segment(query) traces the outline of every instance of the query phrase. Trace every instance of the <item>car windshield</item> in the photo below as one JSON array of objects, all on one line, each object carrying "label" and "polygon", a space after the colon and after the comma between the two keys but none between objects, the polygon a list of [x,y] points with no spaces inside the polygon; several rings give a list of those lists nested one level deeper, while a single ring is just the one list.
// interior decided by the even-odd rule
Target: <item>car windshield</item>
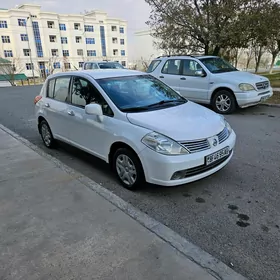
[{"label": "car windshield", "polygon": [[217,57],[210,57],[208,58],[203,58],[199,60],[207,67],[207,68],[210,72],[215,73],[221,73],[235,71],[239,71],[229,63],[221,58]]},{"label": "car windshield", "polygon": [[112,78],[98,79],[97,81],[102,88],[109,97],[120,110],[124,112],[136,112],[156,110],[173,106],[177,106],[188,101],[183,97],[178,94],[172,89],[160,81],[153,77],[149,75],[138,75],[136,76],[129,76]]},{"label": "car windshield", "polygon": [[124,69],[124,68],[121,64],[112,62],[108,62],[106,63],[98,63],[98,64],[101,70],[102,69]]}]

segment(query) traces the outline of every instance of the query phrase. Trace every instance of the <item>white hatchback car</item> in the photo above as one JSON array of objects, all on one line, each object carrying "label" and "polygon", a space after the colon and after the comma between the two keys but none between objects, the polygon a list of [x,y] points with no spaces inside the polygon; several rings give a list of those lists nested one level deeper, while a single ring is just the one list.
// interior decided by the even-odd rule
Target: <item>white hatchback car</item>
[{"label": "white hatchback car", "polygon": [[151,62],[147,72],[166,83],[182,95],[190,100],[200,103],[211,104],[214,110],[221,114],[227,114],[232,113],[238,107],[243,108],[255,105],[266,100],[273,95],[273,92],[268,79],[264,77],[246,72],[239,71],[228,62],[219,57],[211,56],[169,56],[165,57],[159,57]]},{"label": "white hatchback car", "polygon": [[61,73],[48,77],[39,95],[34,99],[36,116],[40,133],[44,143],[48,147],[53,147],[56,139],[66,142],[100,158],[110,164],[122,184],[127,188],[131,189],[146,181],[154,184],[170,186],[188,183],[210,175],[224,167],[231,159],[235,145],[236,135],[224,117],[208,109],[187,100],[159,80],[145,73],[129,70],[97,70]]}]

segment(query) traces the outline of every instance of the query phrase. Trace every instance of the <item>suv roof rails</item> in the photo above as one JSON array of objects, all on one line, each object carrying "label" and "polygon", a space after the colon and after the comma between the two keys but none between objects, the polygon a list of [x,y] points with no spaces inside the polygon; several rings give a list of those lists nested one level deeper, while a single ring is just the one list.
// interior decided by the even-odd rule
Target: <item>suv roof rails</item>
[{"label": "suv roof rails", "polygon": [[195,57],[199,57],[204,55],[202,54],[180,54],[178,55],[165,55],[159,56],[155,59],[166,57],[172,57],[177,56],[178,57],[182,56]]}]

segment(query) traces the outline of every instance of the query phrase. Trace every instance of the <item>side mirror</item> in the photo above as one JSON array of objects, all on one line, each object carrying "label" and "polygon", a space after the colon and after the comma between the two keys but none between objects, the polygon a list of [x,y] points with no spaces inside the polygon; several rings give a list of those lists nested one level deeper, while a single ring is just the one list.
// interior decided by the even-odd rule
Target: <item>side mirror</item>
[{"label": "side mirror", "polygon": [[101,122],[103,119],[103,113],[101,105],[97,104],[90,104],[85,106],[85,110],[86,114],[90,115],[94,115],[98,117]]},{"label": "side mirror", "polygon": [[201,77],[205,77],[206,75],[205,71],[202,69],[200,70],[196,70],[195,72],[195,76]]}]

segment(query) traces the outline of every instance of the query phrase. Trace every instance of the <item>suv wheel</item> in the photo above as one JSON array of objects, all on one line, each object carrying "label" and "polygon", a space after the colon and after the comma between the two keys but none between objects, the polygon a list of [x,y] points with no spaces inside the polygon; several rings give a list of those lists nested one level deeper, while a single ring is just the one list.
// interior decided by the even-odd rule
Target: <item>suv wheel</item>
[{"label": "suv wheel", "polygon": [[40,132],[41,136],[42,139],[46,147],[51,148],[53,148],[55,144],[55,140],[54,139],[50,128],[48,124],[44,119],[40,124],[39,127]]},{"label": "suv wheel", "polygon": [[227,90],[220,90],[214,94],[212,101],[212,106],[215,112],[222,114],[229,114],[235,111],[236,107],[236,102],[235,98],[231,92]]},{"label": "suv wheel", "polygon": [[126,188],[131,190],[134,189],[144,183],[145,181],[143,169],[140,161],[136,154],[132,151],[126,148],[121,148],[116,151],[116,152],[113,157],[113,169],[122,185]]}]

